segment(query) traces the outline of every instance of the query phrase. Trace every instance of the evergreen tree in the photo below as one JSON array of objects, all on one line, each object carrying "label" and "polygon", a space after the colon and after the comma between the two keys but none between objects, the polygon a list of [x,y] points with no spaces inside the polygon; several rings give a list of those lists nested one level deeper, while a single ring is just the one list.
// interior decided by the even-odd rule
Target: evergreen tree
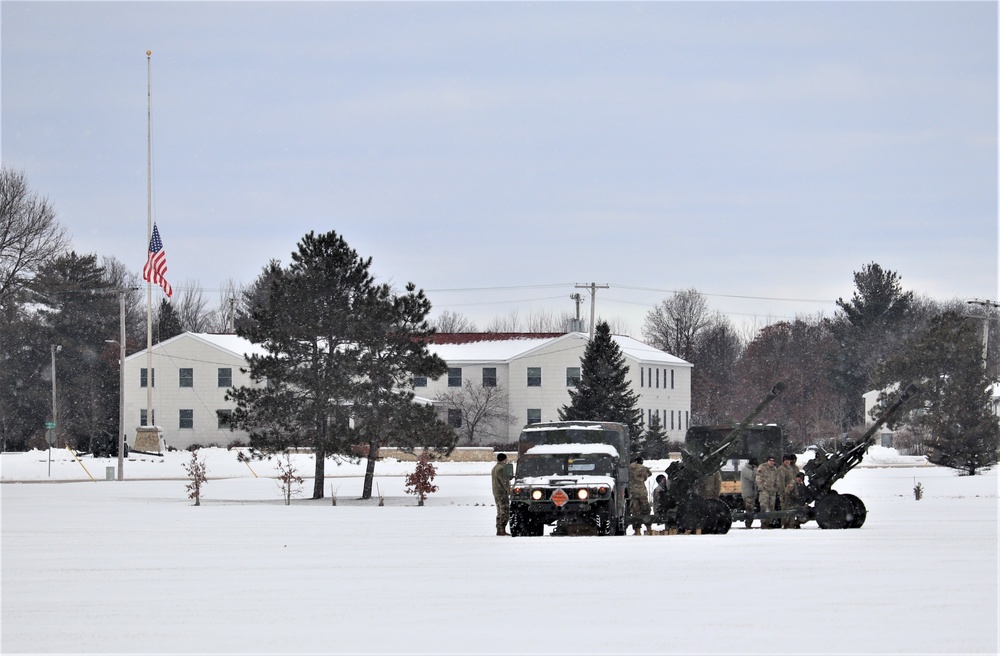
[{"label": "evergreen tree", "polygon": [[315,455],[314,499],[324,496],[325,458],[331,454],[348,454],[353,443],[367,444],[369,461],[364,488],[368,499],[379,447],[390,438],[404,448],[415,445],[449,448],[454,444],[454,432],[437,419],[432,407],[415,405],[409,383],[414,374],[438,377],[446,371],[445,362],[429,353],[425,339],[433,333],[425,321],[431,303],[410,284],[405,294],[396,296],[386,284],[378,285],[369,271],[371,260],[361,258],[333,231],[319,236],[311,232],[301,240],[288,268],[272,260],[245,296],[245,307],[236,323],[237,334],[263,346],[266,354],[249,357],[250,379],[266,386],[233,388],[227,396],[236,402],[232,423],[249,432],[252,446],[273,453],[294,445],[312,445]]},{"label": "evergreen tree", "polygon": [[641,429],[642,412],[637,407],[638,397],[631,389],[627,376],[629,369],[619,346],[613,339],[608,324],[603,321],[596,326],[594,338],[588,343],[582,359],[581,378],[575,389],[569,389],[570,403],[559,410],[560,420],[582,420],[619,422],[628,426],[631,435],[639,437]]},{"label": "evergreen tree", "polygon": [[[70,252],[43,265],[30,285],[42,305],[41,313],[46,330],[47,343],[37,357],[43,362],[48,375],[44,384],[51,384],[50,345],[62,346],[56,358],[58,421],[56,432],[58,442],[83,450],[89,449],[91,438],[106,433],[117,435],[118,429],[119,395],[118,347],[107,340],[118,341],[120,333],[118,300],[94,254],[80,255]],[[47,416],[52,413],[48,410],[38,416]]]},{"label": "evergreen tree", "polygon": [[166,298],[162,299],[157,313],[155,327],[153,338],[153,343],[159,343],[181,334],[183,330],[180,317],[170,302]]},{"label": "evergreen tree", "polygon": [[662,423],[659,414],[653,414],[642,438],[640,446],[642,457],[649,459],[663,459],[668,456],[667,437],[663,429]]},{"label": "evergreen tree", "polygon": [[379,448],[390,440],[406,451],[417,447],[429,447],[450,452],[457,440],[457,434],[440,420],[432,407],[415,404],[411,381],[414,375],[438,378],[447,373],[447,364],[439,357],[430,353],[427,344],[434,331],[426,321],[432,304],[411,282],[403,295],[395,295],[387,284],[371,287],[360,305],[356,343],[359,373],[353,384],[353,412],[360,442],[367,445],[367,464],[362,499],[371,499],[375,467]]},{"label": "evergreen tree", "polygon": [[[991,410],[991,379],[986,375],[977,327],[973,321],[954,311],[946,311],[932,319],[928,328],[908,344],[906,350],[880,367],[875,378],[883,389],[894,383],[901,385],[914,380],[922,387],[920,408],[894,420],[892,426],[904,422],[913,427],[922,430],[928,435],[932,461],[972,475],[997,463],[1000,444],[1000,424]],[[880,403],[890,402],[892,393],[880,396]]]},{"label": "evergreen tree", "polygon": [[332,232],[318,236],[310,231],[300,242],[287,269],[274,260],[267,265],[246,295],[246,305],[236,325],[237,334],[261,346],[267,353],[248,357],[250,380],[263,386],[234,388],[227,397],[236,402],[232,424],[249,432],[251,445],[267,452],[282,452],[290,446],[309,445],[314,449],[315,463],[313,499],[323,498],[326,457],[330,454],[346,453],[350,442],[350,405],[352,401],[352,384],[359,371],[356,345],[361,304],[375,284],[369,271],[371,259],[361,259],[342,237]]},{"label": "evergreen tree", "polygon": [[855,291],[850,301],[839,298],[836,303],[842,312],[830,322],[830,328],[840,347],[829,357],[835,389],[845,402],[841,427],[846,428],[861,423],[863,411],[862,395],[873,388],[872,378],[877,364],[898,353],[906,335],[902,329],[913,305],[913,292],[902,292],[901,280],[897,273],[883,269],[873,261],[854,273]]}]

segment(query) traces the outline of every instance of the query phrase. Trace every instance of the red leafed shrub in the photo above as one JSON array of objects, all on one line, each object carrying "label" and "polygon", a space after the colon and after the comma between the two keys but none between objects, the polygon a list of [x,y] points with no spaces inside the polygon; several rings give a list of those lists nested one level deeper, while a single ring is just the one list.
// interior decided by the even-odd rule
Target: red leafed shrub
[{"label": "red leafed shrub", "polygon": [[436,469],[430,461],[428,452],[425,450],[418,458],[417,464],[414,472],[407,475],[405,481],[406,485],[405,492],[416,495],[418,500],[418,506],[423,506],[424,502],[428,495],[438,490],[438,487],[432,482],[436,474]]}]

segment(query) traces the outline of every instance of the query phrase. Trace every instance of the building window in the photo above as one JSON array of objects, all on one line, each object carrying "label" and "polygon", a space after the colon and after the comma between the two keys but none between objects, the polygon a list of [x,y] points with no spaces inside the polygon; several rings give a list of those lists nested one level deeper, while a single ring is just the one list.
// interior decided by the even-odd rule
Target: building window
[{"label": "building window", "polygon": [[567,387],[577,387],[581,379],[581,367],[566,367],[566,383]]},{"label": "building window", "polygon": [[655,373],[655,387],[658,388],[660,387],[660,370],[656,368]]},{"label": "building window", "polygon": [[462,414],[461,410],[457,409],[448,409],[448,424],[454,428],[462,428]]},{"label": "building window", "polygon": [[685,411],[685,417],[686,429],[689,429],[690,427],[689,415],[689,411]]},{"label": "building window", "polygon": [[193,368],[179,368],[179,387],[185,388],[189,388],[193,387]]},{"label": "building window", "polygon": [[218,426],[219,429],[229,429],[232,425],[232,410],[230,409],[216,410]]},{"label": "building window", "polygon": [[674,371],[672,368],[670,371],[670,388],[674,390]]},{"label": "building window", "polygon": [[462,368],[448,368],[448,387],[462,387]]},{"label": "building window", "polygon": [[232,387],[232,368],[218,368],[218,387],[225,388]]},{"label": "building window", "polygon": [[179,409],[179,420],[178,429],[193,429],[193,409]]},{"label": "building window", "polygon": [[541,422],[541,409],[533,409],[529,408],[527,411],[527,424],[536,424]]},{"label": "building window", "polygon": [[640,387],[644,387],[645,373],[645,369],[641,367],[640,368]]},{"label": "building window", "polygon": [[[675,411],[671,410],[670,415],[670,429],[674,431],[674,412]],[[678,421],[680,421],[680,419],[678,416]]]},{"label": "building window", "polygon": [[482,370],[482,387],[496,387],[497,383],[497,369],[494,367],[484,367]]},{"label": "building window", "polygon": [[[140,426],[145,426],[152,425],[147,422],[147,409],[140,409]],[[155,423],[155,408],[152,413],[153,420]]]},{"label": "building window", "polygon": [[541,367],[527,367],[527,387],[541,387]]},{"label": "building window", "polygon": [[414,387],[427,387],[428,383],[428,380],[426,376],[422,376],[416,375],[418,376],[413,376],[412,382]]},{"label": "building window", "polygon": [[[144,388],[147,387],[147,368],[140,368],[140,387]],[[152,371],[152,386],[155,387],[155,367]]]}]

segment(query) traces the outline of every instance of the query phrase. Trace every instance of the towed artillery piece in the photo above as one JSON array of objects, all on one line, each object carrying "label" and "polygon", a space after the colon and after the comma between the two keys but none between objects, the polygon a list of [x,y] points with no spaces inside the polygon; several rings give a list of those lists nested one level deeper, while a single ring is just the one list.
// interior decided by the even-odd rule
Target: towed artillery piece
[{"label": "towed artillery piece", "polygon": [[682,459],[671,463],[666,470],[669,487],[662,497],[654,499],[653,515],[630,517],[629,522],[638,521],[647,524],[657,523],[685,532],[694,532],[723,534],[727,533],[732,523],[730,509],[726,503],[716,498],[703,498],[697,495],[698,483],[707,476],[714,476],[726,462],[729,450],[736,444],[755,418],[776,398],[784,391],[785,384],[778,382],[753,411],[716,444],[705,446],[694,453],[686,450],[682,452]]},{"label": "towed artillery piece", "polygon": [[765,521],[783,518],[793,518],[801,523],[814,519],[822,529],[860,528],[866,520],[867,510],[862,500],[852,494],[841,494],[831,488],[863,460],[864,455],[877,439],[876,433],[902,406],[919,392],[919,387],[911,382],[891,405],[884,410],[876,421],[857,440],[848,440],[831,453],[820,451],[804,465],[803,472],[807,478],[806,489],[806,506],[802,508],[754,513],[750,518],[744,510],[735,510],[732,514],[733,521],[758,519]]}]

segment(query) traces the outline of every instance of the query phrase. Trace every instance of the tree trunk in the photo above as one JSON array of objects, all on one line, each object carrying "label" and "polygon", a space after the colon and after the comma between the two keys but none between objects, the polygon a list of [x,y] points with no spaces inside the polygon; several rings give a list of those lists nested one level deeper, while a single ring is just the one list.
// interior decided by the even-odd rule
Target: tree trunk
[{"label": "tree trunk", "polygon": [[373,438],[369,441],[369,445],[366,470],[363,489],[362,499],[371,499],[372,493],[375,465],[378,455],[378,449],[379,447],[378,440]]},{"label": "tree trunk", "polygon": [[315,461],[315,469],[313,499],[320,499],[324,498],[325,454],[325,448],[321,443],[317,443],[314,449]]}]

